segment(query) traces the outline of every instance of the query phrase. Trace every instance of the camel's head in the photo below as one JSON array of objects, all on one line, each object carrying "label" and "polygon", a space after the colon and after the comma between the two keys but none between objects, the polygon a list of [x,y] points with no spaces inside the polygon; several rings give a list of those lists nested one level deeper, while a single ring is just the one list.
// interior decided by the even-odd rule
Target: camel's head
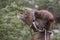
[{"label": "camel's head", "polygon": [[25,15],[24,10],[18,10],[17,14],[17,18],[20,19],[24,20],[26,16],[26,13]]},{"label": "camel's head", "polygon": [[17,18],[23,20],[24,20],[31,15],[30,14],[30,13],[32,9],[28,8],[23,9],[25,10],[18,10],[17,13]]}]

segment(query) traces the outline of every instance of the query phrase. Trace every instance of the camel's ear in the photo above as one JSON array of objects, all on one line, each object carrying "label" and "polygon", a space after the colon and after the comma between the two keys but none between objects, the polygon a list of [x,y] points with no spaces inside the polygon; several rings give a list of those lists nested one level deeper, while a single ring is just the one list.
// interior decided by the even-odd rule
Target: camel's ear
[{"label": "camel's ear", "polygon": [[40,18],[40,15],[38,11],[35,12],[35,17],[38,18]]},{"label": "camel's ear", "polygon": [[23,12],[23,10],[18,10],[18,12]]},{"label": "camel's ear", "polygon": [[35,16],[38,16],[38,11],[35,11]]}]

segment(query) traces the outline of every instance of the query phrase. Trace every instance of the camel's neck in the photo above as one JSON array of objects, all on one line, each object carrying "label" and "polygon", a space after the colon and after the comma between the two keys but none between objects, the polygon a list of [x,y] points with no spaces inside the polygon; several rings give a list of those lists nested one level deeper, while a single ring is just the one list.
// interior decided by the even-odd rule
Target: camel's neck
[{"label": "camel's neck", "polygon": [[32,20],[28,17],[23,20],[26,24],[30,26],[32,24]]}]

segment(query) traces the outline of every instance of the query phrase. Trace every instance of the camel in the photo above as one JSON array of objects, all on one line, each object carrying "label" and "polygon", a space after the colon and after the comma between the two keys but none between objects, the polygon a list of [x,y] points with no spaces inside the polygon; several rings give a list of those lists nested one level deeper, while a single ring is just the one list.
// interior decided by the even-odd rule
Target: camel
[{"label": "camel", "polygon": [[[18,10],[18,12],[17,12],[17,18],[23,21],[29,26],[30,26],[30,28],[32,28],[33,29],[34,33],[32,34],[32,37],[31,40],[50,40],[50,34],[53,31],[53,28],[54,28],[54,23],[55,23],[53,14],[47,10],[43,10],[43,9],[42,10],[35,10],[35,11],[33,11],[33,9],[30,8],[25,8],[24,10]],[[34,16],[35,17],[35,20],[37,22],[36,24],[38,25],[37,29],[35,28],[32,20],[34,19],[32,17],[33,12],[34,12],[35,15]],[[48,31],[46,31],[46,39],[45,39],[45,31],[40,32],[38,29],[40,29],[40,26]],[[38,25],[38,24],[40,24]],[[39,25],[41,25],[39,26]]]}]

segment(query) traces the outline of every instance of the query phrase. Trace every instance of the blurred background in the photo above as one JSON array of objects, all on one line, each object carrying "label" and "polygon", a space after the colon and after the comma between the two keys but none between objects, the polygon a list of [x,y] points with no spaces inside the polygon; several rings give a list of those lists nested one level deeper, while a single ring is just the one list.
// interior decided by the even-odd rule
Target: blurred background
[{"label": "blurred background", "polygon": [[16,16],[17,11],[17,10],[22,9],[25,7],[31,7],[29,8],[39,7],[36,9],[46,9],[53,13],[53,14],[55,18],[55,22],[56,21],[54,28],[55,26],[54,30],[55,29],[53,33],[51,35],[51,40],[60,40],[60,0],[0,0],[0,40],[30,40],[31,38],[31,32],[32,34],[31,30],[32,31],[28,25],[27,25],[22,21],[17,19],[17,16],[16,18],[17,15]]}]

